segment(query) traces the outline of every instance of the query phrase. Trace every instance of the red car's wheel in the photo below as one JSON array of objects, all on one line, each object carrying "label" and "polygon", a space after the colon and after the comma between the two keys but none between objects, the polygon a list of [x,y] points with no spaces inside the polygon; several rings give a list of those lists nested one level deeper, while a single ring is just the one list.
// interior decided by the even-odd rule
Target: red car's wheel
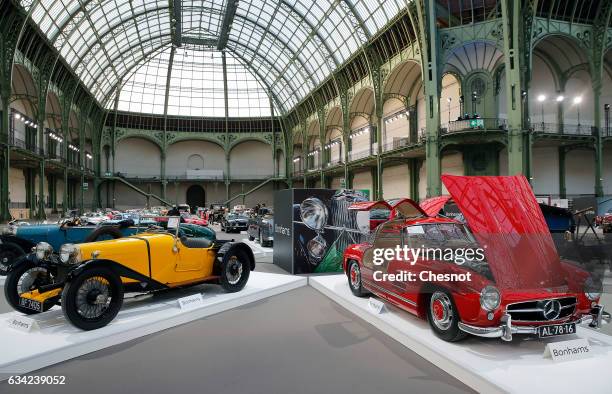
[{"label": "red car's wheel", "polygon": [[458,328],[459,316],[455,304],[450,293],[445,290],[441,289],[433,291],[430,297],[427,312],[429,324],[436,335],[446,341],[457,341],[464,338],[466,334]]},{"label": "red car's wheel", "polygon": [[348,276],[349,286],[352,292],[355,296],[362,297],[366,295],[366,291],[363,288],[361,277],[361,273],[359,265],[356,261],[350,261],[347,276]]}]

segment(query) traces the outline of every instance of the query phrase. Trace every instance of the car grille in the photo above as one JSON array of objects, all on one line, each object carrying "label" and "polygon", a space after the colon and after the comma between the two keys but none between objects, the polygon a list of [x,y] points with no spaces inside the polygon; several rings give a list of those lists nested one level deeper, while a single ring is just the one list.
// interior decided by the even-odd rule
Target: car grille
[{"label": "car grille", "polygon": [[506,309],[508,313],[514,321],[525,321],[536,322],[562,319],[570,316],[575,312],[577,300],[576,297],[565,297],[563,298],[548,299],[533,301],[528,301],[509,304]]}]

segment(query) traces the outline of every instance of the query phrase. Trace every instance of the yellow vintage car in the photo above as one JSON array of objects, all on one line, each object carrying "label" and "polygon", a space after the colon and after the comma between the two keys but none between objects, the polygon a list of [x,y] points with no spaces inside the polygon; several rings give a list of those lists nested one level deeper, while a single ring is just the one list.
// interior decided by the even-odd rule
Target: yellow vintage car
[{"label": "yellow vintage car", "polygon": [[19,294],[19,309],[35,312],[43,312],[60,303],[65,316],[73,325],[84,330],[92,330],[105,326],[115,318],[122,306],[125,292],[150,292],[196,285],[209,282],[218,283],[227,292],[239,292],[248,281],[250,271],[255,269],[255,261],[251,250],[245,243],[179,236],[178,220],[169,222],[167,230],[157,229],[118,239],[87,243],[63,245],[58,256],[44,245],[37,245],[35,254],[40,267],[53,265],[54,277],[30,286],[31,291]]}]

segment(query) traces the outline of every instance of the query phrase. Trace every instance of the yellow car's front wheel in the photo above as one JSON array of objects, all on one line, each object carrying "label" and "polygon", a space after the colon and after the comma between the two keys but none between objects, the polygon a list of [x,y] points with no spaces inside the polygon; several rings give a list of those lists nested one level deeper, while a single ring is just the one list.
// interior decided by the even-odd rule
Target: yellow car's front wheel
[{"label": "yellow car's front wheel", "polygon": [[84,271],[68,283],[62,293],[61,305],[65,317],[75,326],[84,330],[94,330],[107,325],[115,318],[122,306],[124,293],[123,286],[120,277],[111,270],[104,267],[95,267]]},{"label": "yellow car's front wheel", "polygon": [[250,274],[251,262],[248,255],[243,250],[237,249],[231,249],[228,253],[224,255],[222,260],[220,277],[219,281],[224,290],[228,292],[236,292],[241,290],[246,284]]}]

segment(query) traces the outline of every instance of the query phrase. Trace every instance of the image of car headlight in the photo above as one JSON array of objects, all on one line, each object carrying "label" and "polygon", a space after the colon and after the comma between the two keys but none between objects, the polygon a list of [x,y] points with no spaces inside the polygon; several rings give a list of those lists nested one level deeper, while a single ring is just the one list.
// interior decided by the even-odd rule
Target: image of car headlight
[{"label": "image of car headlight", "polygon": [[327,247],[327,243],[324,238],[319,235],[312,239],[308,242],[306,247],[311,257],[316,261],[320,261],[324,257]]},{"label": "image of car headlight", "polygon": [[588,277],[584,284],[584,291],[585,295],[589,300],[594,301],[598,300],[601,297],[603,285],[602,285],[601,281],[594,280],[592,277]]},{"label": "image of car headlight", "polygon": [[81,258],[80,249],[77,245],[71,244],[63,244],[60,250],[60,260],[64,263],[69,263],[74,264],[79,262]]},{"label": "image of car headlight", "polygon": [[304,200],[300,205],[300,216],[303,223],[309,228],[316,231],[322,230],[327,222],[328,214],[328,210],[324,203],[320,199],[313,197]]},{"label": "image of car headlight", "polygon": [[41,242],[36,245],[35,250],[36,256],[39,260],[43,260],[48,259],[51,254],[53,253],[53,249],[51,245],[49,243],[45,242]]},{"label": "image of car headlight", "polygon": [[490,312],[498,308],[501,302],[501,297],[499,291],[496,287],[492,286],[487,286],[481,291],[480,298],[480,304],[483,309]]}]

